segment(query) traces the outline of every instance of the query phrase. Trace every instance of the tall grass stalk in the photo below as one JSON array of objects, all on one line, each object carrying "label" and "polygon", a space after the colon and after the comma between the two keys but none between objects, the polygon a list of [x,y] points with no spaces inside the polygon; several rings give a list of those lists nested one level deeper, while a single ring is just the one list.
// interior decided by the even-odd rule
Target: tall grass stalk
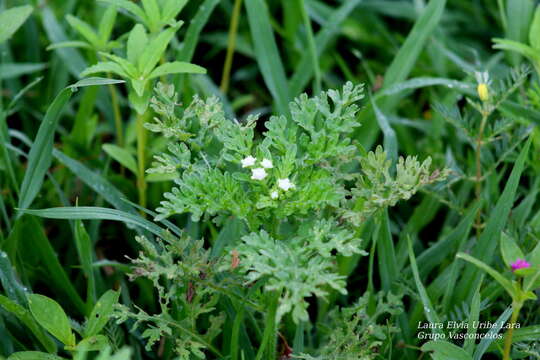
[{"label": "tall grass stalk", "polygon": [[308,44],[308,48],[311,56],[315,80],[314,85],[314,94],[317,94],[321,92],[321,74],[318,61],[318,57],[310,18],[309,18],[306,7],[305,0],[300,0],[300,7],[305,28],[306,28],[306,32]]},{"label": "tall grass stalk", "polygon": [[505,335],[504,347],[503,354],[503,360],[510,360],[511,348],[513,335],[513,331],[518,319],[521,308],[523,304],[519,303],[512,304],[513,310],[510,322],[510,326],[507,331]]},{"label": "tall grass stalk", "polygon": [[[483,142],[483,135],[489,112],[483,112],[480,126],[478,134],[476,139],[475,156],[476,175],[475,180],[475,194],[477,203],[480,199],[482,190],[482,172],[481,157],[481,153]],[[481,206],[478,210],[475,223],[477,238],[478,239],[480,238],[481,230],[481,215],[482,209]]]},{"label": "tall grass stalk", "polygon": [[[137,186],[139,198],[139,205],[145,208],[147,203],[146,194],[146,190],[147,186],[145,178],[145,157],[146,153],[147,133],[144,125],[146,117],[146,113],[142,114],[137,114],[136,123],[137,145],[137,161],[138,165],[137,178]],[[142,216],[145,216],[143,212]]]},{"label": "tall grass stalk", "polygon": [[222,77],[221,82],[220,89],[223,94],[226,94],[228,90],[230,81],[230,75],[236,44],[236,40],[241,7],[242,0],[235,0],[235,2],[230,25],[228,37],[228,41],[226,57],[223,69]]}]

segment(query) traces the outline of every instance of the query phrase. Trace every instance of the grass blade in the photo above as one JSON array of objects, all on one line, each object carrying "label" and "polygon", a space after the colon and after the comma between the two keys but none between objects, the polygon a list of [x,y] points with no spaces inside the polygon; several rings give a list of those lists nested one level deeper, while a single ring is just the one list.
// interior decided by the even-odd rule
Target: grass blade
[{"label": "grass blade", "polygon": [[[435,311],[429,298],[426,290],[422,283],[420,278],[416,261],[412,245],[411,237],[408,237],[408,252],[414,279],[419,293],[420,298],[422,302],[425,315],[427,319],[430,323],[435,324],[440,323],[440,319],[438,315]],[[443,330],[436,328],[431,330],[434,333],[441,334]]]},{"label": "grass blade", "polygon": [[502,327],[510,317],[512,313],[512,308],[508,307],[501,315],[496,321],[494,326],[487,332],[486,336],[484,336],[476,348],[473,357],[474,360],[481,360],[484,354],[487,350],[493,341],[497,338],[496,336],[500,331]]},{"label": "grass blade", "polygon": [[136,210],[122,199],[127,197],[122,193],[107,180],[99,174],[86,167],[86,166],[76,160],[69,157],[59,150],[53,149],[53,154],[58,161],[59,161],[72,171],[74,175],[77,175],[81,180],[109,203],[117,209],[129,213],[136,214]]},{"label": "grass blade", "polygon": [[[316,55],[320,56],[326,49],[331,40],[337,35],[340,30],[340,25],[363,0],[348,0],[331,14],[327,21],[319,31],[315,37]],[[312,60],[309,52],[304,52],[289,83],[292,97],[300,94],[305,88],[313,74],[314,67],[309,65],[312,61]]]},{"label": "grass blade", "polygon": [[0,44],[7,40],[20,28],[30,15],[33,11],[33,7],[29,5],[25,5],[11,8],[0,13],[0,22],[2,25],[0,28]]},{"label": "grass blade", "polygon": [[[501,196],[497,202],[495,207],[489,216],[486,226],[472,252],[474,257],[488,264],[491,262],[502,231],[506,224],[514,202],[521,175],[524,169],[532,139],[532,137],[529,137],[515,164]],[[479,269],[472,265],[468,265],[462,278],[461,285],[457,294],[460,296],[458,301],[462,301],[466,299],[471,299],[473,294],[473,289],[476,289],[481,275]]]},{"label": "grass blade", "polygon": [[197,12],[191,21],[186,33],[183,44],[177,53],[176,60],[182,61],[191,62],[201,32],[213,11],[219,2],[219,0],[207,0],[202,4],[200,5]]},{"label": "grass blade", "polygon": [[21,209],[21,212],[46,218],[59,219],[74,219],[89,220],[94,219],[118,221],[137,226],[152,233],[159,237],[165,236],[165,230],[151,222],[142,218],[138,215],[124,212],[119,210],[99,207],[58,207],[54,208],[35,210]]},{"label": "grass blade", "polygon": [[278,111],[283,114],[288,114],[288,103],[291,99],[284,67],[275,40],[271,25],[269,20],[270,16],[267,5],[263,0],[247,0],[245,4],[248,14],[248,18],[256,56],[259,67],[265,82],[276,103]]},{"label": "grass blade", "polygon": [[397,267],[397,262],[389,223],[388,213],[385,209],[379,216],[379,229],[374,234],[377,244],[377,253],[382,286],[385,291],[389,291],[394,280],[398,277],[399,271]]},{"label": "grass blade", "polygon": [[89,78],[80,81],[73,85],[64,88],[49,107],[40,126],[33,145],[29,153],[28,167],[22,182],[18,207],[26,209],[30,206],[42,185],[45,174],[52,160],[52,155],[54,135],[59,122],[61,113],[75,90],[80,87],[118,83],[122,81],[98,78]]}]

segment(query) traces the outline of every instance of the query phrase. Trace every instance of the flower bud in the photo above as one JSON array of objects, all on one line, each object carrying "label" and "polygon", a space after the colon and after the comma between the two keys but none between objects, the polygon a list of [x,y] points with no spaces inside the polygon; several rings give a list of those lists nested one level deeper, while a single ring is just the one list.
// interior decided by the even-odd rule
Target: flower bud
[{"label": "flower bud", "polygon": [[489,98],[489,92],[488,87],[486,83],[479,83],[477,87],[477,92],[480,99],[484,102],[488,100]]}]

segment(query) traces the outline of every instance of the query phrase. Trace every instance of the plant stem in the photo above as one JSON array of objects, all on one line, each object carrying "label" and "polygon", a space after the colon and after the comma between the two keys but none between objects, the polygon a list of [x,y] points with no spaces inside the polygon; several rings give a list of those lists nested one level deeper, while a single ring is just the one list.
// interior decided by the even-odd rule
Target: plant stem
[{"label": "plant stem", "polygon": [[280,293],[278,292],[273,292],[269,294],[269,307],[266,319],[266,326],[263,335],[262,341],[256,356],[256,360],[261,360],[266,351],[267,355],[268,353],[267,359],[276,359],[276,315],[279,301]]},{"label": "plant stem", "polygon": [[505,337],[503,355],[503,360],[511,360],[510,356],[511,352],[511,349],[513,333],[514,327],[517,321],[522,304],[516,303],[515,303],[511,306],[513,306],[513,311],[510,322],[510,326],[507,331]]},{"label": "plant stem", "polygon": [[305,0],[300,0],[300,7],[304,23],[307,33],[308,46],[311,57],[315,80],[314,89],[314,94],[319,94],[321,91],[321,75],[318,62],[318,55],[316,49],[313,32],[310,19],[308,15],[305,3]]},{"label": "plant stem", "polygon": [[[137,181],[137,185],[139,197],[139,205],[146,208],[146,190],[147,186],[145,178],[145,162],[146,148],[147,136],[146,131],[144,127],[145,118],[145,114],[137,114],[136,122],[137,144],[137,158],[138,164]],[[144,212],[141,216],[145,216]]]},{"label": "plant stem", "polygon": [[228,43],[226,57],[224,65],[223,70],[220,88],[223,94],[226,94],[228,90],[233,59],[236,43],[237,32],[242,0],[235,0],[235,2],[230,25],[228,37]]},{"label": "plant stem", "polygon": [[[481,150],[483,143],[483,135],[488,116],[485,112],[482,116],[482,118],[479,130],[478,136],[476,140],[475,156],[476,168],[475,189],[476,201],[480,200],[482,189],[482,179],[481,156]],[[477,239],[480,237],[481,229],[481,208],[479,208],[476,217],[475,225],[476,229]]]},{"label": "plant stem", "polygon": [[[113,109],[113,113],[115,122],[115,126],[117,135],[117,142],[118,146],[123,147],[124,143],[123,135],[123,131],[122,120],[118,102],[118,99],[114,85],[110,84],[108,85],[111,97],[111,102]],[[108,75],[110,79],[111,77]]]}]

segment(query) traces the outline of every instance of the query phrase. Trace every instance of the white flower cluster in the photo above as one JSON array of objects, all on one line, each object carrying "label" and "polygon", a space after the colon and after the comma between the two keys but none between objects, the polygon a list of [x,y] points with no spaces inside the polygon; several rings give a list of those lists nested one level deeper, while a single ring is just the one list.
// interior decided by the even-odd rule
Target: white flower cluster
[{"label": "white flower cluster", "polygon": [[[273,164],[270,159],[264,158],[260,163],[260,167],[256,167],[251,169],[252,173],[251,178],[253,180],[261,180],[265,179],[268,175],[266,169],[273,169]],[[296,186],[287,178],[282,179],[278,179],[277,186],[284,191],[288,191]],[[250,155],[241,160],[242,168],[251,167],[257,163],[257,159]],[[279,195],[278,191],[276,189],[269,194],[272,199],[277,199]]]}]

